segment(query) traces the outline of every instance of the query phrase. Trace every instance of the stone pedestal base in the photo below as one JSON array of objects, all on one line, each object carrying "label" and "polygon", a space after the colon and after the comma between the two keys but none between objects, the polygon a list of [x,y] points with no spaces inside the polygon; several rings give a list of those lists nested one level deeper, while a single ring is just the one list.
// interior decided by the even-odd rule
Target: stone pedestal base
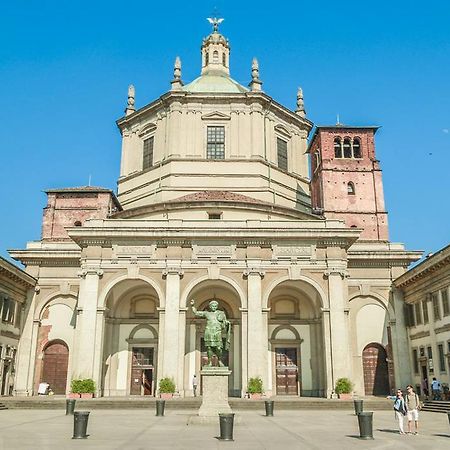
[{"label": "stone pedestal base", "polygon": [[228,379],[231,372],[227,367],[204,367],[201,372],[202,380],[202,403],[198,413],[199,417],[213,417],[218,421],[218,413],[231,413],[232,411],[228,401]]}]

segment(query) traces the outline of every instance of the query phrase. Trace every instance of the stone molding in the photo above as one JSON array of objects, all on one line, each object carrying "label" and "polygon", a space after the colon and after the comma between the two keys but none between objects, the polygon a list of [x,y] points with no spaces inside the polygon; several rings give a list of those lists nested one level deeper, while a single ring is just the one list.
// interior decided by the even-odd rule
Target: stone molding
[{"label": "stone molding", "polygon": [[183,270],[179,267],[166,267],[162,272],[162,276],[164,279],[167,278],[168,275],[178,275],[181,279],[184,275],[184,270]]},{"label": "stone molding", "polygon": [[248,278],[251,275],[258,275],[262,278],[264,278],[265,274],[265,272],[266,271],[255,268],[248,268],[250,269],[245,269],[243,272],[243,276],[244,278]]},{"label": "stone molding", "polygon": [[84,268],[77,272],[77,276],[84,279],[88,275],[97,275],[98,277],[102,277],[104,273],[104,272],[102,269],[98,268]]},{"label": "stone molding", "polygon": [[326,270],[325,270],[323,274],[325,278],[329,278],[332,275],[340,275],[342,279],[349,278],[350,276],[348,270],[340,268],[330,268]]}]

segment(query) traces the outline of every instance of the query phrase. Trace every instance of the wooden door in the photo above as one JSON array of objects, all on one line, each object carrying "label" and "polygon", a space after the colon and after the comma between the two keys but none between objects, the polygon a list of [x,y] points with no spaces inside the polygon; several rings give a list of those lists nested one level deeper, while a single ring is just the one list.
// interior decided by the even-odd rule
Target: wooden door
[{"label": "wooden door", "polygon": [[56,394],[60,394],[61,395],[66,393],[67,374],[69,353],[67,346],[61,342],[49,343],[44,352],[41,382],[45,382],[49,384],[49,388]]},{"label": "wooden door", "polygon": [[276,348],[276,387],[277,395],[298,395],[298,377],[297,354],[297,349],[293,348]]},{"label": "wooden door", "polygon": [[368,344],[363,351],[363,369],[365,393],[367,395],[385,395],[389,394],[389,374],[388,369],[387,354],[383,346],[376,343]]},{"label": "wooden door", "polygon": [[133,347],[132,352],[132,361],[130,387],[130,395],[152,395],[153,391],[153,369],[154,349],[150,347]]}]

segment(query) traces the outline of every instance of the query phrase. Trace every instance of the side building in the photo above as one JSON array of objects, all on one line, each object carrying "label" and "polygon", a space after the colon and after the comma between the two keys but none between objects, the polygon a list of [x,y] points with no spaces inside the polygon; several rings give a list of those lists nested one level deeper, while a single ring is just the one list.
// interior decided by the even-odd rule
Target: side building
[{"label": "side building", "polygon": [[33,289],[36,283],[35,279],[19,268],[0,256],[0,396],[12,395],[14,388],[14,380],[16,369],[16,359],[20,336],[23,327],[24,319],[27,316],[32,297],[35,293]]},{"label": "side building", "polygon": [[426,389],[431,393],[431,382],[434,377],[442,383],[447,399],[450,382],[450,244],[424,260],[419,264],[395,280],[394,284],[405,301],[408,332],[409,353],[411,360],[411,380],[417,387],[418,391],[423,394]]}]

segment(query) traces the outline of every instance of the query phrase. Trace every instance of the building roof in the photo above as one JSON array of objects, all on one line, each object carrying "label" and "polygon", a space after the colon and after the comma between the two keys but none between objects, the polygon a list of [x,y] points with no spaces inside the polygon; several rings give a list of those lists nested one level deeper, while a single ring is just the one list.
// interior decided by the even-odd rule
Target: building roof
[{"label": "building roof", "polygon": [[445,266],[447,266],[450,271],[450,244],[428,257],[412,268],[393,281],[396,287],[402,287],[426,276],[438,269]]},{"label": "building roof", "polygon": [[191,82],[182,87],[183,91],[194,93],[244,93],[249,91],[249,90],[230,77],[222,73],[209,72],[200,76]]},{"label": "building roof", "polygon": [[115,195],[113,191],[107,188],[100,187],[94,186],[79,186],[75,187],[69,187],[52,189],[48,189],[43,192],[48,193],[54,193],[75,192],[109,192]]},{"label": "building roof", "polygon": [[36,279],[14,264],[10,262],[4,258],[0,256],[0,274],[4,275],[8,278],[23,285],[27,288],[30,288],[36,285],[37,281]]}]

